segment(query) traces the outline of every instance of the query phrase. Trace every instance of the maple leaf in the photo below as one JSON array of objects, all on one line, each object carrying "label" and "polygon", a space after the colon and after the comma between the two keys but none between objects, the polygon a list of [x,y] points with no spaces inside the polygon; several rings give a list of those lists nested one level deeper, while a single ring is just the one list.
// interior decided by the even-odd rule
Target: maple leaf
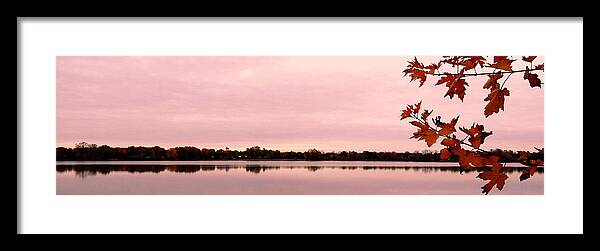
[{"label": "maple leaf", "polygon": [[424,68],[425,66],[417,60],[416,55],[413,60],[414,61],[408,61],[409,63],[409,67],[418,68]]},{"label": "maple leaf", "polygon": [[544,63],[543,63],[539,65],[537,65],[536,64],[535,69],[544,70]]},{"label": "maple leaf", "polygon": [[466,56],[466,58],[468,58],[458,63],[463,66],[464,66],[463,70],[466,71],[472,69],[474,69],[479,63],[480,67],[483,67],[486,60],[484,57],[480,56]]},{"label": "maple leaf", "polygon": [[472,151],[468,151],[466,155],[466,161],[467,161],[474,167],[485,167],[487,163],[487,156],[485,156],[485,154],[478,152]]},{"label": "maple leaf", "polygon": [[494,172],[498,172],[501,170],[502,166],[499,161],[500,159],[500,157],[496,156],[492,155],[494,156],[489,156],[486,160],[486,165],[492,165],[492,171]]},{"label": "maple leaf", "polygon": [[419,87],[421,87],[425,82],[427,78],[426,72],[424,70],[425,66],[422,63],[418,62],[417,58],[415,57],[413,61],[408,61],[409,64],[405,70],[403,70],[405,76],[410,73],[411,81],[410,79],[411,82],[418,79],[420,80],[420,84]]},{"label": "maple leaf", "polygon": [[523,171],[519,178],[521,182],[522,181],[525,180],[533,176],[537,169],[537,167],[536,165],[532,165],[527,169]]},{"label": "maple leaf", "polygon": [[526,67],[526,70],[524,74],[523,79],[528,80],[532,88],[537,86],[541,88],[542,82],[538,77],[538,74],[534,74],[529,72],[529,67]]},{"label": "maple leaf", "polygon": [[435,74],[435,71],[439,69],[439,67],[443,64],[440,62],[436,63],[438,64],[433,63],[423,68],[430,70],[426,73],[431,74]]},{"label": "maple leaf", "polygon": [[466,150],[458,148],[451,148],[452,153],[456,154],[459,160],[459,164],[462,170],[470,170],[474,167],[484,167],[489,163],[488,158],[485,154],[478,152]]},{"label": "maple leaf", "polygon": [[425,82],[427,78],[426,73],[425,71],[418,69],[412,68],[408,68],[403,71],[405,73],[404,77],[405,76],[408,74],[410,74],[411,80],[410,80],[411,82],[417,79],[420,79],[420,83],[419,87],[421,87]]},{"label": "maple leaf", "polygon": [[407,106],[407,108],[406,109],[402,111],[401,118],[400,120],[402,120],[406,118],[411,117],[412,113],[412,109],[409,109],[411,108]]},{"label": "maple leaf", "polygon": [[535,148],[538,150],[538,153],[531,153],[527,151],[520,151],[516,152],[519,154],[518,160],[520,163],[529,167],[528,169],[524,170],[520,176],[520,181],[526,180],[534,174],[538,166],[544,165],[543,156],[543,149],[539,149]]},{"label": "maple leaf", "polygon": [[415,104],[413,108],[413,112],[416,114],[418,114],[420,110],[422,102],[422,99],[419,103]]},{"label": "maple leaf", "polygon": [[447,59],[440,61],[443,63],[447,63],[453,65],[459,65],[459,61],[461,58],[462,57],[455,56],[449,57],[451,56],[443,56],[447,58]]},{"label": "maple leaf", "polygon": [[419,140],[425,140],[429,148],[430,147],[437,141],[437,140],[439,136],[436,131],[430,128],[429,126],[418,121],[411,121],[410,123],[420,129],[416,132],[412,134],[414,135],[410,138],[415,138]]},{"label": "maple leaf", "polygon": [[403,110],[401,115],[401,119],[400,120],[410,117],[414,114],[418,114],[419,111],[421,106],[422,101],[420,101],[420,102],[414,105],[407,105],[406,109]]},{"label": "maple leaf", "polygon": [[437,85],[443,84],[446,83],[446,86],[449,88],[447,92],[444,96],[444,97],[449,96],[451,100],[453,98],[455,94],[463,101],[466,89],[465,85],[466,86],[468,86],[468,83],[461,77],[465,76],[461,74],[457,75],[446,73],[445,76],[440,78],[436,84]]},{"label": "maple leaf", "polygon": [[501,89],[499,88],[495,88],[497,89],[492,89],[490,93],[484,100],[485,101],[489,101],[484,110],[484,114],[486,118],[494,113],[498,113],[500,109],[504,110],[504,106],[505,96],[510,96],[510,94],[509,90],[505,88]]},{"label": "maple leaf", "polygon": [[529,165],[533,165],[537,166],[544,165],[544,160],[542,159],[530,159],[529,161]]},{"label": "maple leaf", "polygon": [[464,155],[466,154],[466,150],[462,149],[460,145],[458,144],[448,148],[453,154],[459,156]]},{"label": "maple leaf", "polygon": [[484,131],[484,126],[482,125],[477,124],[473,124],[470,129],[469,129],[462,127],[459,129],[469,136],[469,141],[473,147],[477,149],[481,146],[480,145],[484,143],[486,137],[487,137],[493,134],[493,132],[488,132]]},{"label": "maple leaf", "polygon": [[498,73],[496,74],[492,74],[488,75],[489,78],[483,86],[484,89],[497,89],[501,86],[500,85],[497,81],[503,77],[503,75]]},{"label": "maple leaf", "polygon": [[462,170],[469,170],[472,168],[470,158],[471,160],[471,152],[467,150],[465,150],[459,147],[454,147],[449,150],[454,154],[458,156],[458,161],[461,168],[461,172],[462,174]]},{"label": "maple leaf", "polygon": [[457,147],[461,146],[460,145],[460,141],[459,141],[455,138],[446,138],[442,140],[441,144],[450,148]]},{"label": "maple leaf", "polygon": [[538,57],[536,56],[526,56],[528,57],[523,56],[522,59],[522,60],[527,62],[531,62],[536,58]]},{"label": "maple leaf", "polygon": [[533,176],[537,168],[537,166],[535,165],[531,165],[533,166],[530,166],[528,170],[527,170],[531,176]]},{"label": "maple leaf", "polygon": [[454,132],[456,132],[455,126],[459,118],[459,116],[455,117],[457,118],[452,119],[450,123],[441,123],[440,128],[441,126],[441,128],[438,133],[441,136],[445,136],[450,134]]},{"label": "maple leaf", "polygon": [[440,152],[440,158],[446,160],[444,159],[449,159],[452,155],[452,153],[447,149],[442,149]]},{"label": "maple leaf", "polygon": [[463,170],[469,170],[475,167],[487,167],[492,166],[492,172],[498,172],[503,168],[499,161],[500,157],[493,155],[489,156],[485,153],[459,149],[454,149],[450,148],[451,152],[456,154],[459,158],[459,164]]},{"label": "maple leaf", "polygon": [[506,174],[498,172],[482,172],[476,177],[485,180],[489,180],[489,182],[480,188],[484,189],[483,190],[482,193],[488,194],[494,186],[496,186],[498,190],[502,190],[505,184],[505,180],[509,177]]},{"label": "maple leaf", "polygon": [[429,117],[433,110],[429,111],[428,110],[424,110],[424,111],[421,116],[421,118],[425,121],[426,121],[428,117]]},{"label": "maple leaf", "polygon": [[507,56],[494,56],[494,62],[493,64],[489,64],[488,62],[487,66],[490,67],[502,70],[508,71],[512,71],[512,67],[511,65],[515,60],[510,59],[509,60]]},{"label": "maple leaf", "polygon": [[[449,154],[448,158],[454,155],[455,155],[459,156],[459,163],[462,169],[470,169],[470,166],[468,166],[468,163],[460,163],[460,161],[461,155],[464,161],[465,154],[465,150],[462,149],[460,145],[460,141],[456,139],[456,137],[454,134],[452,138],[446,138],[442,140],[441,144],[448,147],[439,152],[442,154],[442,152],[447,151],[443,156],[441,155],[440,157],[444,157]],[[441,159],[445,159],[447,158],[443,158]],[[461,168],[461,172],[462,174],[462,170]]]}]

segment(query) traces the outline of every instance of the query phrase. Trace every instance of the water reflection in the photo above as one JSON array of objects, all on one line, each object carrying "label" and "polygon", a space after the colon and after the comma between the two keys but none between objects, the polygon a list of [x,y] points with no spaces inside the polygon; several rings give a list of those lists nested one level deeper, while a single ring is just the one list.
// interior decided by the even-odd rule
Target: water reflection
[{"label": "water reflection", "polygon": [[[125,194],[180,195],[240,195],[244,194],[265,195],[273,194],[288,195],[362,195],[404,194],[408,195],[425,194],[481,194],[482,188],[489,181],[476,178],[480,174],[489,170],[478,168],[462,172],[456,163],[424,162],[355,162],[253,161],[240,161],[164,162],[156,161],[140,162],[57,162],[57,180],[56,193],[63,195],[88,194],[102,194],[121,195]],[[494,194],[543,194],[543,168],[538,168],[533,175],[525,181],[520,181],[521,172],[529,170],[518,163],[508,163],[502,172],[511,177],[505,180],[506,186],[500,191],[494,189]]]},{"label": "water reflection", "polygon": [[[257,165],[253,164],[249,165],[118,165],[112,164],[110,165],[99,164],[95,165],[57,165],[56,169],[59,173],[72,171],[78,176],[84,178],[88,176],[94,176],[99,174],[106,175],[112,172],[145,173],[159,173],[163,172],[188,173],[222,171],[227,172],[233,169],[243,169],[247,172],[258,174],[265,172],[286,169],[304,169],[311,172],[316,172],[320,170],[327,169],[356,170],[411,170],[425,173],[440,172],[466,173],[486,171],[491,170],[488,168],[476,168],[466,171],[461,171],[460,167],[446,166],[353,166],[287,166]],[[511,174],[515,172],[522,172],[529,167],[505,167],[505,173]],[[538,168],[535,173],[544,173],[543,168]]]}]

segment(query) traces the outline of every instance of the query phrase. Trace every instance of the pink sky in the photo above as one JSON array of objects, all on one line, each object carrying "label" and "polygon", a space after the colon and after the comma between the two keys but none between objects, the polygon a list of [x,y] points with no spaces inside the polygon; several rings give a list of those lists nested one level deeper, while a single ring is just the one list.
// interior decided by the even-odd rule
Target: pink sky
[{"label": "pink sky", "polygon": [[[485,118],[483,112],[488,91],[481,88],[487,77],[469,77],[465,100],[444,98],[447,87],[434,85],[438,78],[430,78],[421,89],[401,72],[413,56],[351,56],[231,57],[88,57],[57,56],[57,146],[72,147],[78,142],[124,146],[134,145],[171,147],[188,145],[197,147],[243,149],[256,145],[271,149],[303,151],[312,148],[327,151],[349,150],[389,151],[440,150],[439,143],[428,149],[424,142],[409,138],[416,129],[405,120],[399,122],[399,116],[405,105],[423,100],[423,108],[435,110],[431,117],[439,115],[446,121],[460,113],[459,126],[470,126],[472,122],[484,124],[486,130],[494,132],[482,147],[486,149],[497,148],[519,150],[531,150],[535,147],[543,147],[543,89],[531,88],[521,73],[513,74],[505,86],[511,91],[505,102],[505,111]],[[525,64],[517,61],[512,66],[516,69],[524,68]],[[418,57],[429,63],[432,57]],[[538,58],[534,63],[542,63],[544,59]],[[543,73],[538,73],[544,82]]]}]

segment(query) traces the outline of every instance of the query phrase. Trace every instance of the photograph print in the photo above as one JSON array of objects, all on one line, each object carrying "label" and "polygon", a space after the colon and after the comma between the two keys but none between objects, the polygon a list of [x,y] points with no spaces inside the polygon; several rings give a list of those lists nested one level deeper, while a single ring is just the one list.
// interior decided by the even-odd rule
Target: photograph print
[{"label": "photograph print", "polygon": [[427,55],[349,56],[56,56],[56,195],[480,195],[544,195],[544,57],[524,55],[502,56],[441,56]]}]

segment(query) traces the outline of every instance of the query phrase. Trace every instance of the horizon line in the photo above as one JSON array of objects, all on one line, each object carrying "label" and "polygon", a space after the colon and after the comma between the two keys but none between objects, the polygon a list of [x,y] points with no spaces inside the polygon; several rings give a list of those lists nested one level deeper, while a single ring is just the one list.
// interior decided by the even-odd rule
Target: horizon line
[{"label": "horizon line", "polygon": [[[253,145],[242,149],[240,148],[229,148],[231,147],[220,148],[200,147],[193,145],[185,145],[169,147],[165,147],[158,145],[139,145],[117,146],[113,146],[105,144],[100,144],[90,143],[83,141],[82,142],[76,143],[72,146],[61,146],[57,145],[55,148],[68,148],[72,149],[76,148],[76,145],[79,144],[84,143],[92,145],[97,145],[95,147],[106,146],[113,148],[143,147],[150,148],[155,147],[159,147],[167,150],[170,149],[180,147],[193,147],[199,149],[226,150],[229,149],[229,151],[244,151],[253,147],[259,147],[263,150],[268,150],[284,152],[303,152],[312,150],[316,150],[320,152],[326,153],[333,152],[333,153],[340,152],[365,152],[363,151],[372,152],[394,152],[398,153],[411,152],[409,153],[429,151],[434,152],[439,152],[439,149],[423,149],[410,151],[408,150],[401,151],[389,150],[382,151],[370,150],[332,150],[328,151],[315,148],[311,148],[300,150],[287,150],[267,148],[263,147],[259,145]],[[523,150],[504,149],[496,148],[492,148],[491,151],[495,150],[510,151],[516,152]]]}]

